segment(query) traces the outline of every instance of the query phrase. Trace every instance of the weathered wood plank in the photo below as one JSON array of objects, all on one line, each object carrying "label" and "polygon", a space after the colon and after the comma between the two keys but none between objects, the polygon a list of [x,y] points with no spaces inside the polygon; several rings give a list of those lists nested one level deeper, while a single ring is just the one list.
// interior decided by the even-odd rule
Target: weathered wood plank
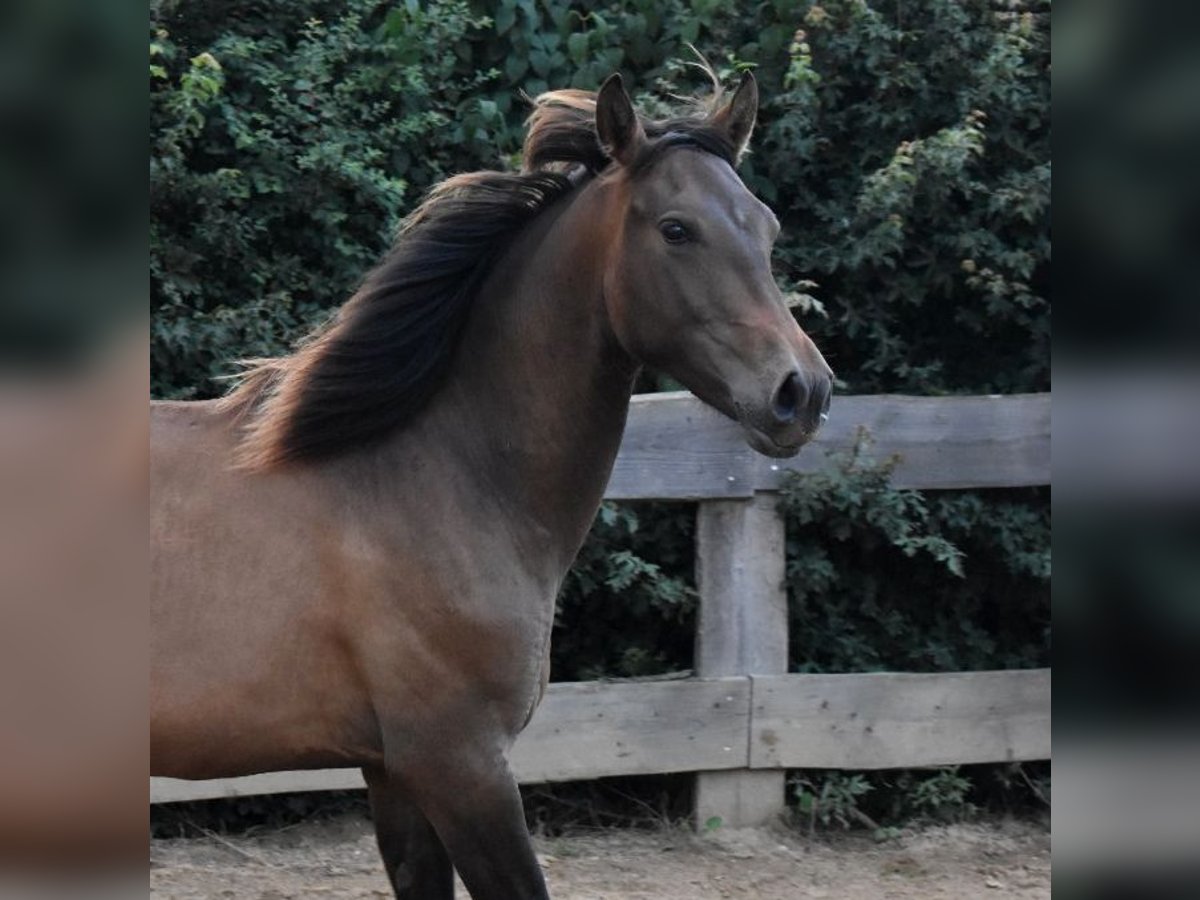
[{"label": "weathered wood plank", "polygon": [[[741,816],[763,808],[765,794],[756,782],[747,793],[740,769],[828,768],[869,769],[1051,758],[1051,672],[1045,669],[974,673],[786,675],[639,683],[551,684],[545,703],[515,747],[511,758],[519,779],[525,783],[709,769],[714,794]],[[364,785],[356,769],[272,773],[239,778],[192,782],[163,778],[151,778],[152,803],[296,791],[358,788]],[[751,773],[780,776],[782,772]]]},{"label": "weathered wood plank", "polygon": [[810,472],[827,465],[827,452],[850,450],[862,428],[871,441],[868,456],[879,461],[900,457],[890,483],[899,488],[934,489],[1013,487],[1050,484],[1051,478],[1051,394],[923,397],[892,395],[835,397],[830,418],[811,448],[825,453],[803,453],[781,465],[759,456],[755,485],[759,490],[776,488],[783,471]]},{"label": "weathered wood plank", "polygon": [[552,684],[541,707],[511,752],[510,761],[519,780],[524,783],[560,781],[602,777],[745,767],[748,762],[746,736],[749,725],[750,684],[744,677],[660,682],[592,683]]},{"label": "weathered wood plank", "polygon": [[[695,668],[701,677],[785,673],[788,666],[788,620],[785,578],[784,525],[775,496],[761,493],[749,499],[703,501],[699,506],[697,524],[696,573],[700,604],[695,650]],[[744,770],[736,772],[704,772],[697,776],[694,803],[694,822],[699,829],[715,817],[731,827],[762,825],[776,818],[784,810],[785,772]]]},{"label": "weathered wood plank", "polygon": [[606,495],[610,499],[690,499],[748,497],[756,490],[775,490],[784,471],[814,472],[830,465],[829,453],[852,449],[862,428],[871,440],[869,457],[879,460],[900,457],[891,483],[902,488],[941,489],[972,487],[1012,487],[1050,484],[1050,394],[991,396],[918,397],[895,395],[835,396],[830,419],[813,443],[792,460],[773,460],[749,450],[738,427],[685,392],[634,397],[625,436]]},{"label": "weathered wood plank", "polygon": [[365,783],[358,769],[322,769],[318,770],[275,772],[236,778],[191,781],[171,778],[155,777],[150,778],[150,802],[157,803],[212,799],[294,792],[365,788]]},{"label": "weathered wood plank", "polygon": [[[552,683],[541,706],[509,755],[512,767],[520,782],[533,783],[672,772],[745,767],[748,762],[748,744],[750,684],[747,678],[654,682],[590,683]],[[186,781],[164,778],[151,778],[151,802],[163,802],[311,790],[357,788],[365,786],[357,769],[275,773],[205,781]]]},{"label": "weathered wood plank", "polygon": [[754,677],[750,750],[752,767],[875,769],[1042,759],[1051,756],[1051,674],[1049,669],[984,672],[920,674],[878,673]]},{"label": "weathered wood plank", "polygon": [[738,427],[688,392],[636,395],[632,402],[621,447],[605,495],[608,499],[695,499],[752,496],[755,455],[748,447]]}]

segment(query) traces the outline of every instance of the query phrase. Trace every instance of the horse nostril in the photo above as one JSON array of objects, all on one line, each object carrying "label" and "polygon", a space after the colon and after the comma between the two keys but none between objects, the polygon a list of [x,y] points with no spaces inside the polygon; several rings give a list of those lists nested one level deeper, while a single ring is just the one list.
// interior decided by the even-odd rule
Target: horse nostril
[{"label": "horse nostril", "polygon": [[783,381],[775,393],[772,406],[772,410],[776,420],[782,424],[789,424],[794,421],[801,403],[803,392],[802,383],[798,372],[791,372]]}]

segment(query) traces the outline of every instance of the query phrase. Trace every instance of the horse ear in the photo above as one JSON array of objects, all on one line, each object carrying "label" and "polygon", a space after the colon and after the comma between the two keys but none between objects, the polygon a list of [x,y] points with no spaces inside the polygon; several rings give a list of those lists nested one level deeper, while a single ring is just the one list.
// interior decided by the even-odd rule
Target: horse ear
[{"label": "horse ear", "polygon": [[713,116],[713,123],[716,127],[724,129],[735,149],[735,158],[740,158],[747,146],[755,124],[759,100],[757,84],[753,74],[746,70],[732,99]]},{"label": "horse ear", "polygon": [[596,127],[600,142],[610,157],[625,166],[634,159],[645,135],[619,73],[614,73],[605,81],[596,98]]}]

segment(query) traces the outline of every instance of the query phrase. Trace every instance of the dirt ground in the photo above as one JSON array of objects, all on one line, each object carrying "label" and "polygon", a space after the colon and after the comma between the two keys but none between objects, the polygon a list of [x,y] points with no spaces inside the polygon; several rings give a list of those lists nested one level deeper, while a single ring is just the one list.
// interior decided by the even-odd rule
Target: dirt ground
[{"label": "dirt ground", "polygon": [[[708,900],[717,898],[875,900],[879,899],[1050,898],[1050,835],[1043,826],[1012,823],[942,826],[907,832],[882,844],[857,835],[807,836],[779,829],[718,830],[702,837],[674,827],[655,831],[612,830],[537,841],[537,848],[554,900]],[[248,898],[252,900],[284,900],[288,898],[390,898],[368,823],[362,817],[346,815],[330,820],[305,822],[272,832],[244,837],[216,836],[151,842],[151,898]]]}]

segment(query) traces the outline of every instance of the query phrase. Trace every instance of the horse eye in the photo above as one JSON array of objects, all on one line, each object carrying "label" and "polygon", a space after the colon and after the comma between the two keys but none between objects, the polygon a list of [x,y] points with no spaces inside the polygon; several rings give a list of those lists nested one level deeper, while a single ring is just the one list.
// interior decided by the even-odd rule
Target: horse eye
[{"label": "horse eye", "polygon": [[660,232],[665,240],[669,243],[676,244],[683,243],[689,239],[689,232],[678,220],[666,220],[660,224]]}]

